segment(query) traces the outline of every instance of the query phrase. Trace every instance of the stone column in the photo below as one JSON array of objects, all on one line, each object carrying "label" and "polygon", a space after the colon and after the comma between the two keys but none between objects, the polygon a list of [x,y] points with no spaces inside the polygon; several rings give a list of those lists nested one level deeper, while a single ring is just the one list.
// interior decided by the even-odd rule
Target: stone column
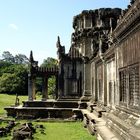
[{"label": "stone column", "polygon": [[83,47],[84,49],[82,53],[83,55],[84,62],[83,75],[83,96],[81,97],[81,101],[89,101],[91,98],[91,65],[89,61],[89,56],[90,58],[89,54],[91,53],[91,38],[84,38],[83,41]]},{"label": "stone column", "polygon": [[29,101],[33,101],[35,98],[35,77],[30,74],[28,74],[28,99]]},{"label": "stone column", "polygon": [[84,79],[83,86],[83,96],[81,97],[81,101],[89,101],[91,97],[91,65],[89,63],[85,63],[84,66],[84,74],[83,81]]},{"label": "stone column", "polygon": [[79,97],[83,96],[82,95],[82,71],[81,73],[80,71],[78,80],[77,85],[77,92]]},{"label": "stone column", "polygon": [[46,78],[45,76],[43,79],[42,93],[42,101],[46,101],[48,97],[48,77]]},{"label": "stone column", "polygon": [[107,77],[107,72],[106,63],[107,62],[103,61],[103,99],[104,105],[107,105],[107,78],[106,75]]},{"label": "stone column", "polygon": [[95,62],[92,62],[91,68],[92,66],[91,71],[91,80],[92,78],[91,84],[92,86],[91,87],[92,101],[96,102],[98,100],[97,89],[97,71],[96,67]]}]

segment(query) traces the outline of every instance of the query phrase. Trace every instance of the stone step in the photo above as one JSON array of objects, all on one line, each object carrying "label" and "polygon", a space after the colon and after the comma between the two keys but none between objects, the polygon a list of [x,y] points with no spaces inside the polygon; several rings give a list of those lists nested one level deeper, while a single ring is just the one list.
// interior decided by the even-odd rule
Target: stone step
[{"label": "stone step", "polygon": [[105,113],[107,111],[97,106],[95,106],[94,105],[92,113],[93,112],[98,118],[102,117],[103,113]]},{"label": "stone step", "polygon": [[[92,133],[96,133],[97,137],[97,140],[120,140],[120,138],[111,131],[106,125],[106,121],[102,118],[100,116],[100,118],[93,113],[92,113],[85,109],[83,109],[81,110],[83,114],[88,121],[87,127],[89,131],[93,130],[95,131]],[[89,129],[90,126],[90,130]]]},{"label": "stone step", "polygon": [[78,108],[81,109],[86,109],[87,107],[87,102],[83,102],[79,101],[78,104],[79,104]]},{"label": "stone step", "polygon": [[72,97],[74,96],[65,96],[67,97],[62,97],[57,99],[57,101],[64,101],[62,100],[67,101],[79,101],[80,99],[80,97],[78,96]]},{"label": "stone step", "polygon": [[[100,118],[93,113],[91,113],[87,110],[85,109],[80,110],[82,111],[83,115],[86,114],[90,121],[93,120],[95,120],[95,123],[101,124],[105,123],[105,121],[101,118]],[[104,124],[104,125],[105,125],[106,124]]]},{"label": "stone step", "polygon": [[76,108],[71,111],[75,114],[73,116],[74,120],[83,120],[83,115],[80,109]]},{"label": "stone step", "polygon": [[63,108],[78,108],[78,101],[69,101],[65,100],[59,101],[49,100],[47,101],[23,101],[23,106],[26,107],[48,107]]},{"label": "stone step", "polygon": [[9,107],[11,108],[6,108],[4,109],[8,112],[8,116],[13,116],[19,118],[26,118],[24,119],[28,118],[26,119],[31,118],[36,118],[34,119],[39,118],[63,118],[61,119],[65,118],[63,119],[71,118],[74,114],[72,110],[75,108],[61,108],[45,107],[12,107],[14,108]]},{"label": "stone step", "polygon": [[115,136],[113,132],[109,130],[106,126],[99,126],[95,129],[97,129],[97,139],[100,140],[120,140],[120,138],[119,138],[116,136]]},{"label": "stone step", "polygon": [[88,102],[87,105],[88,106],[87,109],[91,112],[93,112],[95,106],[96,108],[97,104],[95,103]]},{"label": "stone step", "polygon": [[111,114],[108,114],[107,126],[111,128],[113,132],[114,131],[117,135],[121,135],[121,137],[125,140],[129,139],[132,140],[130,139],[140,140],[140,129],[133,126],[127,123],[123,120],[113,114],[109,113]]}]

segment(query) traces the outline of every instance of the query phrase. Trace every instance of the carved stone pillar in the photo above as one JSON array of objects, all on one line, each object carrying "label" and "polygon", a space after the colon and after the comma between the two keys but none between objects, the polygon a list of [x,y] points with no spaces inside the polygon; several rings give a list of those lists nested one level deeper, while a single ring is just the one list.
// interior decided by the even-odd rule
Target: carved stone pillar
[{"label": "carved stone pillar", "polygon": [[29,101],[33,101],[35,98],[35,77],[30,74],[28,74],[28,99]]},{"label": "carved stone pillar", "polygon": [[28,100],[31,101],[33,100],[32,95],[32,83],[31,76],[32,75],[28,74]]},{"label": "carved stone pillar", "polygon": [[43,82],[42,93],[42,101],[46,101],[48,97],[48,77],[46,78],[47,77],[43,78]]},{"label": "carved stone pillar", "polygon": [[59,76],[58,87],[58,93],[59,91],[58,95],[59,93],[59,98],[63,97],[64,95],[64,89],[65,85],[64,80],[64,69],[62,64],[61,64],[59,73],[58,78]]},{"label": "carved stone pillar", "polygon": [[91,97],[91,67],[89,63],[85,63],[84,66],[84,74],[83,81],[84,79],[83,86],[83,96],[81,97],[81,101],[89,101]]},{"label": "carved stone pillar", "polygon": [[107,71],[106,64],[107,63],[103,62],[103,99],[104,105],[107,105],[107,97],[108,99],[107,94],[107,76],[106,78],[107,75]]},{"label": "carved stone pillar", "polygon": [[91,52],[91,38],[89,37],[85,37],[83,40],[83,53],[82,51],[84,64],[83,73],[83,91],[82,95],[83,94],[81,98],[81,101],[85,101],[85,102],[90,100],[91,98],[91,65],[89,61],[89,55]]},{"label": "carved stone pillar", "polygon": [[80,72],[78,82],[77,84],[78,88],[77,93],[78,91],[78,96],[81,97],[82,95],[82,72]]}]

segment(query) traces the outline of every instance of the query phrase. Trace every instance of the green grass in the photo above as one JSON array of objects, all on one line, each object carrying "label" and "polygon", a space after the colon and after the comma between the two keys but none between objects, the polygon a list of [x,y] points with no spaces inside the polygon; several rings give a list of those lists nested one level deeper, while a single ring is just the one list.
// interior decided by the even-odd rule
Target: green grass
[{"label": "green grass", "polygon": [[[83,123],[81,122],[33,122],[34,125],[39,124],[43,124],[45,128],[45,134],[41,134],[41,133],[38,129],[37,132],[34,136],[34,140],[93,140],[97,139],[95,137],[90,135],[88,131],[83,127]],[[2,117],[6,115],[6,113],[4,109],[4,107],[7,107],[15,104],[15,100],[16,96],[14,95],[0,94],[0,118],[2,115]],[[19,96],[20,100],[20,104],[22,104],[22,100],[23,101],[27,100],[27,96]],[[0,140],[11,140],[12,138],[13,137],[9,135],[8,137],[0,137]],[[0,123],[0,127],[1,127],[6,124]],[[21,120],[20,122],[24,123],[26,121]]]},{"label": "green grass", "polygon": [[54,122],[56,123],[43,123],[43,125],[44,125],[46,129],[45,130],[46,135],[38,134],[36,134],[34,135],[36,140],[44,140],[46,138],[48,140],[95,140],[95,137],[91,136],[88,132],[87,129],[84,129],[83,126],[82,122],[74,122],[60,123]]},{"label": "green grass", "polygon": [[[43,125],[45,128],[45,134],[42,134],[40,130],[42,129],[38,128],[36,133],[33,135],[34,139],[35,140],[95,140],[96,138],[88,133],[87,129],[84,129],[83,126],[82,122],[33,122],[34,126],[37,124],[43,124]],[[13,137],[9,135],[8,137],[4,137],[0,138],[2,140],[11,140],[12,138]]]},{"label": "green grass", "polygon": [[[0,95],[0,116],[4,116],[6,113],[7,112],[3,109],[6,107],[8,107],[15,104],[16,95],[15,97],[15,95],[1,94]],[[21,105],[23,103],[21,102],[27,100],[27,98],[29,97],[25,96],[19,96],[20,102]]]}]

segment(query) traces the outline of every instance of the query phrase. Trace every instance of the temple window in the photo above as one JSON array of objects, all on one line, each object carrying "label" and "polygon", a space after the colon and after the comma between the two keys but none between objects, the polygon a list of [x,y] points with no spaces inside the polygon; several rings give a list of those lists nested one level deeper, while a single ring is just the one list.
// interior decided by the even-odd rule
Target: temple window
[{"label": "temple window", "polygon": [[102,99],[103,95],[103,66],[101,63],[97,68],[97,88],[98,98],[101,102],[103,98]]},{"label": "temple window", "polygon": [[98,88],[99,96],[99,100],[102,100],[103,88],[102,80],[100,78],[98,81]]},{"label": "temple window", "polygon": [[85,17],[85,26],[83,27],[87,28],[91,28],[92,26],[92,18],[88,17]]},{"label": "temple window", "polygon": [[115,88],[115,82],[114,81],[110,81],[109,84],[109,103],[112,104],[113,96],[113,95],[115,91],[114,92]]},{"label": "temple window", "polygon": [[139,104],[139,67],[138,66],[134,66],[136,67],[129,68],[129,105],[134,106],[138,106]]},{"label": "temple window", "polygon": [[120,102],[125,103],[127,102],[127,77],[126,72],[124,69],[122,72],[121,70],[119,74],[120,78]]},{"label": "temple window", "polygon": [[130,106],[139,106],[140,99],[139,94],[139,66],[137,65],[132,65],[134,66],[130,66],[119,72],[120,80],[120,102],[123,103],[128,104]]}]

